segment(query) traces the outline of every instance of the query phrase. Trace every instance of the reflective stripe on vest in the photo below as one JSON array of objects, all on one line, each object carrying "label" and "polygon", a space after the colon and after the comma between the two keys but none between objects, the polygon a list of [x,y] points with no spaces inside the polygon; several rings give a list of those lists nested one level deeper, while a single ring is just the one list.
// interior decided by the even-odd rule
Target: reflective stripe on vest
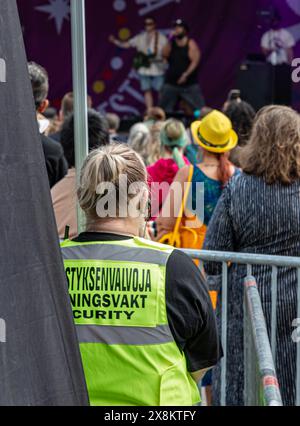
[{"label": "reflective stripe on vest", "polygon": [[[150,264],[165,265],[169,257],[169,253],[159,252],[152,250],[140,248],[136,249],[120,246],[118,246],[118,250],[116,250],[116,245],[104,244],[104,248],[101,252],[101,259],[104,260],[116,261],[133,262],[141,262]],[[91,259],[97,259],[99,255],[99,245],[83,245],[81,246],[67,247],[63,249],[63,258],[66,260]]]},{"label": "reflective stripe on vest", "polygon": [[90,326],[77,325],[76,328],[78,339],[80,343],[99,343],[111,345],[146,345],[161,344],[173,342],[174,338],[168,325],[164,325],[151,328],[152,327],[129,327],[99,326],[88,325]]}]

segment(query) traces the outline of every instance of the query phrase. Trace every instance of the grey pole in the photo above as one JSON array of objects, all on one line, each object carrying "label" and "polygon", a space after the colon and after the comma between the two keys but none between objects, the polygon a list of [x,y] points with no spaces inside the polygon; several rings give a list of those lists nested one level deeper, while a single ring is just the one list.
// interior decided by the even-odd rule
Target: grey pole
[{"label": "grey pole", "polygon": [[[77,182],[79,181],[80,171],[84,161],[88,153],[88,131],[87,108],[87,77],[86,54],[86,36],[85,13],[85,0],[71,0],[71,17],[72,39],[72,53],[73,75],[74,109],[75,152],[75,162],[77,178]],[[78,205],[77,215],[78,221],[78,231],[79,233],[83,231],[85,224],[84,214]]]}]

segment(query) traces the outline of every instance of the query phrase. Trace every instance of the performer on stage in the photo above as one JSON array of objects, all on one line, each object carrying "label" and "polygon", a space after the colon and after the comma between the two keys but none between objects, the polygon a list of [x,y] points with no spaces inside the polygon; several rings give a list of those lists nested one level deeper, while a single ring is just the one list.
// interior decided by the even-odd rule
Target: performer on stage
[{"label": "performer on stage", "polygon": [[292,91],[291,66],[294,56],[294,52],[293,48],[296,43],[292,34],[287,30],[281,27],[281,17],[278,11],[275,9],[271,23],[271,29],[264,34],[261,41],[261,47],[268,63],[273,67],[272,71],[273,81],[272,83],[273,87],[273,91],[272,102],[276,104],[286,105],[290,106],[292,101]]},{"label": "performer on stage", "polygon": [[137,69],[141,83],[141,88],[145,95],[145,102],[147,110],[151,109],[154,105],[153,92],[160,92],[164,83],[164,77],[166,66],[163,56],[163,48],[167,45],[168,41],[165,35],[157,31],[155,18],[151,17],[145,18],[145,31],[126,42],[123,42],[117,39],[113,36],[110,36],[110,41],[117,46],[123,48],[134,48],[137,50],[137,54],[134,60],[134,68]]},{"label": "performer on stage", "polygon": [[263,35],[261,42],[262,50],[266,57],[268,62],[275,66],[283,64],[287,64],[291,65],[292,61],[294,57],[293,47],[295,46],[295,41],[293,35],[287,30],[281,27],[281,17],[278,11],[275,11],[271,24],[271,29]]},{"label": "performer on stage", "polygon": [[173,112],[178,100],[183,100],[191,107],[193,111],[201,109],[205,104],[198,81],[198,74],[201,57],[201,52],[195,40],[189,38],[189,27],[187,23],[180,19],[174,22],[173,38],[164,49],[164,56],[169,64],[169,69],[166,76],[166,82],[162,91],[160,105],[163,109],[169,113]]}]

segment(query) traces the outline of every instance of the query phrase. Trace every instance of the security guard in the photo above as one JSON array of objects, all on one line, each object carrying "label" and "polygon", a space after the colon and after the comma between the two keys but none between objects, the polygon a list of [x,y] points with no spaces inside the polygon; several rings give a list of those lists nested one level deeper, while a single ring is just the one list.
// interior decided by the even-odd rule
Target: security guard
[{"label": "security guard", "polygon": [[[201,379],[202,375],[219,360],[220,354],[215,323],[207,289],[203,281],[194,290],[195,282],[191,274],[200,274],[190,259],[180,253],[174,257],[173,248],[148,241],[139,237],[145,228],[145,217],[142,213],[148,200],[147,173],[141,158],[125,145],[109,145],[91,153],[83,166],[78,192],[79,202],[87,217],[87,231],[73,241],[67,240],[61,244],[70,296],[90,399],[92,405],[124,406],[189,406],[201,402],[196,382]],[[180,294],[189,293],[189,283],[185,289],[176,291],[176,279],[169,276],[172,263],[174,269],[180,267],[177,277],[184,287],[186,282],[191,281],[191,300],[175,300]],[[199,343],[198,354],[187,359],[185,348],[193,347]],[[179,336],[187,328],[192,329],[191,321],[197,323],[193,335]],[[179,319],[188,314],[189,318]],[[125,185],[121,180],[126,177]]]}]

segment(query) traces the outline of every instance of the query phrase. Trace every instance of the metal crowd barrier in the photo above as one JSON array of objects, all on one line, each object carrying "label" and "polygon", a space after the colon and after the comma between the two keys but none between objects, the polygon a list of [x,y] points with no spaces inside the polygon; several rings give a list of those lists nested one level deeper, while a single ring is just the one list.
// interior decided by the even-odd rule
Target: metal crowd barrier
[{"label": "metal crowd barrier", "polygon": [[[248,315],[247,316],[248,323],[251,327],[251,331],[246,330],[246,351],[248,352],[245,361],[251,368],[245,370],[246,374],[246,381],[249,385],[254,378],[254,386],[250,387],[253,391],[253,395],[248,395],[248,405],[259,405],[262,401],[255,399],[251,401],[250,398],[259,396],[260,386],[263,390],[263,404],[270,406],[282,406],[282,400],[275,368],[269,339],[265,320],[256,281],[254,277],[247,277],[245,280],[245,295]],[[257,359],[253,359],[252,342],[254,343],[255,354]],[[255,372],[255,368],[258,363],[259,375],[258,380]],[[261,379],[261,385],[258,383]],[[251,360],[253,363],[251,366]]]},{"label": "metal crowd barrier", "polygon": [[[293,268],[297,269],[298,284],[297,305],[297,317],[300,318],[300,258],[293,257],[264,255],[240,253],[217,252],[209,251],[181,250],[194,259],[203,262],[211,262],[222,263],[222,287],[221,292],[222,296],[221,319],[221,337],[224,354],[221,363],[221,405],[226,406],[226,377],[227,355],[227,315],[228,293],[228,269],[230,264],[239,264],[247,266],[247,277],[252,276],[252,265],[263,265],[272,267],[271,294],[271,349],[274,362],[276,365],[276,340],[277,320],[276,316],[278,281],[277,282],[278,268],[282,267]],[[253,351],[249,342],[245,342],[245,360],[247,360],[245,371],[245,405],[259,405],[258,397],[255,393],[258,387],[258,374],[255,362],[250,360],[253,355]],[[300,342],[297,343],[297,361],[296,384],[296,405],[300,407]],[[246,298],[245,299],[244,307],[245,335],[246,339],[251,326],[249,322]]]}]

